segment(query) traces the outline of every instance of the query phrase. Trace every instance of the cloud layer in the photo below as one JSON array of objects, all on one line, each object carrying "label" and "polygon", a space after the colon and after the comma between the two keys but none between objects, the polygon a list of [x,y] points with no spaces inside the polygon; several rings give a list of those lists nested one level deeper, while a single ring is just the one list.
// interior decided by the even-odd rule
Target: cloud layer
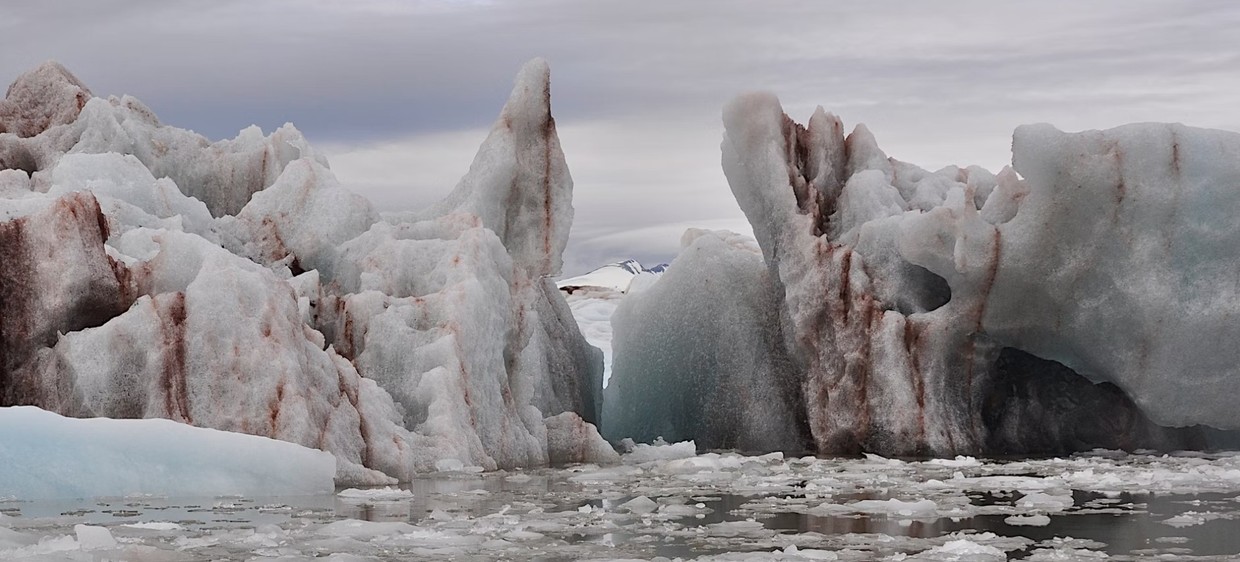
[{"label": "cloud layer", "polygon": [[1234,101],[1240,69],[1240,6],[1225,0],[1183,3],[1130,1],[1005,3],[957,0],[937,3],[742,1],[639,2],[546,0],[484,1],[435,0],[332,3],[218,1],[82,0],[52,3],[6,3],[0,10],[0,79],[8,79],[46,59],[58,59],[99,94],[131,93],[149,104],[165,121],[221,139],[254,122],[268,130],[292,120],[317,144],[329,148],[341,180],[391,210],[416,207],[447,192],[461,176],[499,109],[521,62],[538,55],[552,62],[554,110],[577,188],[575,234],[566,258],[568,274],[623,256],[658,262],[670,259],[685,225],[745,227],[719,170],[720,107],[736,93],[760,88],[778,93],[791,115],[805,120],[817,104],[840,115],[848,125],[865,122],[891,156],[930,168],[975,163],[995,170],[1008,162],[1011,130],[1020,123],[1049,122],[1068,130],[1103,128],[1134,121],[1172,121],[1240,131],[1240,108]]}]

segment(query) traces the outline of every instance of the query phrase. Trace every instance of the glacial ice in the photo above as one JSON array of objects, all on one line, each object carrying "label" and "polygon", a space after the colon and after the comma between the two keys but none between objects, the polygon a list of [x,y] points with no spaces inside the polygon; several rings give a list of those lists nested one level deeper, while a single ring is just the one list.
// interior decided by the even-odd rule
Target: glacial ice
[{"label": "glacial ice", "polygon": [[[1013,166],[994,174],[977,167],[948,167],[933,173],[886,156],[863,125],[846,136],[841,121],[819,108],[804,127],[787,118],[773,94],[741,95],[724,109],[723,168],[735,197],[752,225],[761,257],[724,244],[688,244],[657,285],[622,302],[614,316],[616,359],[605,409],[604,435],[647,440],[658,434],[722,446],[752,443],[769,450],[789,447],[802,422],[810,449],[821,453],[874,452],[897,455],[1058,453],[1099,448],[1207,448],[1216,433],[1197,426],[1240,429],[1233,398],[1240,389],[1240,326],[1228,320],[1240,313],[1240,226],[1226,214],[1240,205],[1240,135],[1175,125],[1145,124],[1068,135],[1047,125],[1023,126],[1014,133]],[[778,417],[784,411],[799,412],[791,421]]]},{"label": "glacial ice", "polygon": [[[35,500],[138,496],[207,497],[229,495],[259,495],[282,496],[332,493],[336,462],[330,454],[289,443],[266,438],[195,427],[167,420],[73,419],[32,407],[0,408],[0,492],[0,498]],[[85,544],[82,531],[77,539]]]},{"label": "glacial ice", "polygon": [[558,274],[572,216],[571,183],[550,112],[548,66],[539,59],[523,67],[508,102],[466,176],[442,204],[418,212],[384,216],[336,180],[325,159],[289,124],[268,136],[251,126],[234,139],[214,142],[161,122],[133,97],[94,98],[65,69],[51,62],[18,79],[0,109],[0,362],[0,405],[30,404],[78,417],[165,418],[205,427],[282,439],[335,454],[340,484],[388,484],[449,462],[489,469],[544,465],[550,462],[613,462],[617,455],[595,430],[601,399],[601,356],[582,337],[563,298],[549,278]]},{"label": "glacial ice", "polygon": [[690,229],[682,239],[682,251],[660,280],[645,290],[625,297],[611,319],[617,336],[612,343],[615,351],[614,375],[604,394],[603,430],[613,442],[627,437],[645,443],[660,437],[673,441],[694,440],[699,447],[751,450],[806,450],[807,431],[789,358],[782,353],[775,297],[758,249],[739,234]]}]

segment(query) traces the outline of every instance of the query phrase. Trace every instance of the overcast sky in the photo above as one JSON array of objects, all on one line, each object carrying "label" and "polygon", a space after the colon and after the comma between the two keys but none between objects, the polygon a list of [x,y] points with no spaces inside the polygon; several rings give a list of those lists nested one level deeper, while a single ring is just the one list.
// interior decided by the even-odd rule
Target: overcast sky
[{"label": "overcast sky", "polygon": [[933,170],[948,164],[978,164],[996,171],[1010,161],[1010,131],[1021,123],[1048,122],[1067,130],[1104,128],[1135,121],[1170,121],[1240,132],[1240,2],[1219,1],[870,2],[466,0],[312,2],[286,1],[81,0],[65,2],[5,2],[0,5],[0,81],[8,81],[47,58],[61,61],[98,95],[130,93],[147,103],[166,124],[193,129],[213,139],[231,137],[252,122],[269,131],[290,120],[327,154],[340,180],[387,210],[413,209],[445,195],[464,172],[507,96],[521,63],[538,55],[551,62],[553,110],[575,185],[576,219],[566,261],[567,275],[630,256],[649,263],[671,260],[686,226],[748,229],[719,169],[720,109],[729,98],[747,90],[773,90],[793,117],[804,122],[818,104],[842,117],[846,127],[865,122],[889,155]]}]

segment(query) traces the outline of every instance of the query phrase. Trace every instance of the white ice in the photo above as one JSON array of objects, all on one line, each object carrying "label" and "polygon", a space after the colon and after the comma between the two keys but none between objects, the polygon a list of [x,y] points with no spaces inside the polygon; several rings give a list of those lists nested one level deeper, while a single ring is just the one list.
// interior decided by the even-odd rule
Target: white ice
[{"label": "white ice", "polygon": [[0,407],[0,484],[0,496],[25,500],[134,496],[309,495],[333,492],[336,460],[328,453],[277,440],[201,428],[161,419],[140,420],[86,419],[67,418],[32,407]]},{"label": "white ice", "polygon": [[0,403],[34,404],[75,417],[165,418],[200,426],[280,439],[332,452],[340,485],[384,485],[435,470],[442,460],[488,469],[542,466],[552,462],[615,462],[616,454],[595,429],[601,401],[602,359],[573,323],[571,310],[554,284],[572,220],[571,181],[551,116],[549,68],[539,59],[521,69],[510,97],[468,172],[444,202],[419,212],[384,216],[334,178],[327,161],[289,124],[266,136],[255,126],[216,143],[164,123],[133,97],[95,97],[61,66],[50,63],[19,78],[0,107],[0,276],[5,299],[0,336]]}]

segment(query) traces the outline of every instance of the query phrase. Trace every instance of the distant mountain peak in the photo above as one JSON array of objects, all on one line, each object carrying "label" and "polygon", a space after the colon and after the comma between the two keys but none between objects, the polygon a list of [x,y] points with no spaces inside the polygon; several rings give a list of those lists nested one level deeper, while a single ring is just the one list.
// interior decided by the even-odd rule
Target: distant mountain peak
[{"label": "distant mountain peak", "polygon": [[604,265],[583,275],[561,280],[556,284],[560,289],[571,293],[578,289],[589,287],[594,287],[621,292],[627,292],[629,286],[634,277],[643,274],[661,275],[667,269],[667,263],[662,263],[651,268],[644,267],[637,259],[627,259],[622,261]]}]

